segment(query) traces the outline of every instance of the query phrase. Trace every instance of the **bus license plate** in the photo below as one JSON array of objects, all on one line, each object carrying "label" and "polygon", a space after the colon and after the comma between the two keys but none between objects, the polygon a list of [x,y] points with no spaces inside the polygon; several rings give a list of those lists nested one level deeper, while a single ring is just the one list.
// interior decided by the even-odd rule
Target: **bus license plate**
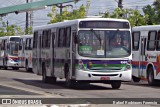
[{"label": "bus license plate", "polygon": [[110,77],[102,77],[99,79],[104,80],[110,80]]}]

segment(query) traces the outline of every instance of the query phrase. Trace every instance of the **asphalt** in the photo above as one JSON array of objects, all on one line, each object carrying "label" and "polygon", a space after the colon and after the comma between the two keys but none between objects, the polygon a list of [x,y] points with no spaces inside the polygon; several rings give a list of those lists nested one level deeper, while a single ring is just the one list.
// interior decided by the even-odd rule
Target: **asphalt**
[{"label": "asphalt", "polygon": [[9,87],[1,86],[0,84],[0,95],[39,95],[39,94],[31,92],[29,92],[17,89]]}]

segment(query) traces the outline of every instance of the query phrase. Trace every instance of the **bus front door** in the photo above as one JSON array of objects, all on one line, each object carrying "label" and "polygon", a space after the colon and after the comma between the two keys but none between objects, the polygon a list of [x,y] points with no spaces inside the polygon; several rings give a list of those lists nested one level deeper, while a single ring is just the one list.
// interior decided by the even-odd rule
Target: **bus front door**
[{"label": "bus front door", "polygon": [[40,73],[42,73],[42,69],[41,58],[41,48],[42,44],[41,46],[42,42],[42,35],[38,36],[38,42],[39,40],[38,44],[39,42],[37,52],[38,52],[37,55],[38,61],[37,65],[38,63],[38,69],[37,67],[38,73],[42,74]]},{"label": "bus front door", "polygon": [[20,41],[18,51],[18,56],[19,62],[18,63],[21,68],[22,65],[22,43],[23,45],[22,40],[21,38]]},{"label": "bus front door", "polygon": [[140,67],[139,73],[139,77],[140,77],[144,78],[145,74],[146,65],[145,62],[146,58],[145,60],[145,52],[146,42],[146,38],[142,37],[140,41],[141,46],[140,53],[140,63],[139,67]]},{"label": "bus front door", "polygon": [[72,47],[72,51],[70,57],[71,55],[71,66],[72,74],[71,72],[73,78],[74,76],[75,78],[75,66],[76,52],[76,44],[74,40],[75,40],[76,36],[76,31],[72,31],[72,43],[71,41]]},{"label": "bus front door", "polygon": [[8,57],[8,53],[7,50],[8,52],[7,47],[7,40],[4,40],[4,51],[3,64],[4,69],[7,69],[7,63]]}]

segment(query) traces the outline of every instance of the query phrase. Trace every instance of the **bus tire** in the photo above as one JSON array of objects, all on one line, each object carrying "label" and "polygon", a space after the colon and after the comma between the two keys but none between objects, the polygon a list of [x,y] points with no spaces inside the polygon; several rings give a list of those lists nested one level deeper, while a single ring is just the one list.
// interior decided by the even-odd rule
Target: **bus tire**
[{"label": "bus tire", "polygon": [[50,79],[50,83],[55,84],[57,79],[56,77],[49,77]]},{"label": "bus tire", "polygon": [[154,72],[152,67],[149,67],[147,71],[147,76],[148,84],[152,86],[156,84],[156,82],[154,78]]},{"label": "bus tire", "polygon": [[121,85],[121,81],[114,81],[111,83],[112,89],[119,89]]},{"label": "bus tire", "polygon": [[133,77],[132,75],[132,79],[134,82],[138,82],[142,79],[134,76]]}]

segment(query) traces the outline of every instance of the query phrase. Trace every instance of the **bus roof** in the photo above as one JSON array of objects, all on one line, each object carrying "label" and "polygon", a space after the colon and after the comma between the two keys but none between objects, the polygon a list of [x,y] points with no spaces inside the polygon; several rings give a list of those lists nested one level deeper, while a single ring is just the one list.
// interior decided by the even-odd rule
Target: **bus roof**
[{"label": "bus roof", "polygon": [[24,38],[33,38],[33,35],[22,35],[19,37]]},{"label": "bus roof", "polygon": [[12,37],[21,37],[19,36],[3,36],[1,37],[0,38],[1,39],[8,39]]},{"label": "bus roof", "polygon": [[64,20],[63,22],[59,22],[57,23],[51,24],[40,26],[35,27],[34,30],[35,31],[42,29],[48,29],[52,27],[56,27],[58,25],[60,27],[65,25],[69,25],[78,24],[79,21],[87,21],[87,20],[91,21],[94,20],[92,21],[97,20],[101,21],[99,20],[108,21],[114,21],[125,22],[129,22],[129,21],[125,19],[121,19],[109,18],[85,18],[81,19],[69,20]]},{"label": "bus roof", "polygon": [[160,30],[160,25],[149,25],[145,26],[137,26],[132,28],[132,31],[143,31],[156,30]]}]

